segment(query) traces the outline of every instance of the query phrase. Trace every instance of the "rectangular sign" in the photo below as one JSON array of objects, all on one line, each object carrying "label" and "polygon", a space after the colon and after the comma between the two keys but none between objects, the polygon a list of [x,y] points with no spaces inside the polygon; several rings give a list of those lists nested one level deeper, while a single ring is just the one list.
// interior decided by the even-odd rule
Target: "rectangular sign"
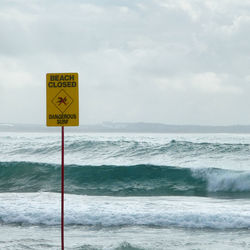
[{"label": "rectangular sign", "polygon": [[46,73],[46,81],[47,103],[47,126],[79,126],[79,106],[78,83],[78,73]]}]

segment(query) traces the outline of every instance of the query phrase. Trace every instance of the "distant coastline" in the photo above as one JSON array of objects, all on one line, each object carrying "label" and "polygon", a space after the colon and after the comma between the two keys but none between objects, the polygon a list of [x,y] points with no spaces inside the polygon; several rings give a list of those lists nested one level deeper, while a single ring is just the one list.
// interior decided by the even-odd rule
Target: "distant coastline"
[{"label": "distant coastline", "polygon": [[[159,123],[146,123],[142,122],[134,123],[124,123],[108,122],[104,122],[99,124],[86,125],[82,125],[78,127],[67,127],[68,132],[105,133],[250,133],[250,125],[236,125],[220,126],[198,125],[171,125]],[[0,132],[58,132],[59,127],[46,127],[46,125],[28,124],[14,124],[0,123]]]}]

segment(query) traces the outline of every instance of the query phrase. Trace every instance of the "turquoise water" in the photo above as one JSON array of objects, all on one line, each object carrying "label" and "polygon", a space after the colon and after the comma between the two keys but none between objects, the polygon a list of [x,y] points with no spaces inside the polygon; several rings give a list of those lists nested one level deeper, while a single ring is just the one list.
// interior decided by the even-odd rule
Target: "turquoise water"
[{"label": "turquoise water", "polygon": [[[250,193],[250,171],[242,171],[213,168],[188,168],[168,166],[146,165],[117,166],[107,165],[99,166],[81,165],[67,165],[65,168],[65,193],[83,195],[108,196],[171,196],[175,195],[180,196],[197,196],[212,197],[216,196],[221,197],[232,198],[249,197]],[[60,174],[61,169],[59,164],[54,164],[27,162],[0,162],[0,188],[1,192],[59,192],[61,183]]]},{"label": "turquoise water", "polygon": [[[250,249],[249,233],[250,225],[250,156],[250,135],[214,134],[69,134],[65,133],[65,249]],[[60,249],[60,134],[0,133],[0,249]]]}]

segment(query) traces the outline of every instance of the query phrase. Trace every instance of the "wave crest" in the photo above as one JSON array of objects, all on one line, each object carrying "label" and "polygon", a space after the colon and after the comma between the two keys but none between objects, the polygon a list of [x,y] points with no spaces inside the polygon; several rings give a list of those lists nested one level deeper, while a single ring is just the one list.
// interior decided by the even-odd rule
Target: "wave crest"
[{"label": "wave crest", "polygon": [[[95,166],[67,165],[65,168],[65,192],[73,194],[92,195],[132,196],[167,196],[172,195],[195,196],[216,196],[235,197],[248,196],[250,192],[250,173],[246,171],[242,172],[212,168],[199,169],[175,167],[171,166],[143,165],[115,166],[104,165],[102,166]],[[0,192],[36,192],[41,191],[56,192],[60,192],[60,165],[39,163],[21,162],[0,162]]]}]

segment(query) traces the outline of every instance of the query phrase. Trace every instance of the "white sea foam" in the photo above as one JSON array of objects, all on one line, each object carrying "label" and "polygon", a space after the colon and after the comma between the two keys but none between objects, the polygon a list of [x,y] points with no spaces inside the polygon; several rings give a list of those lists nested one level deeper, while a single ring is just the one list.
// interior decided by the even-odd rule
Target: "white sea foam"
[{"label": "white sea foam", "polygon": [[[167,227],[202,228],[227,229],[228,228],[250,228],[250,200],[225,200],[205,198],[189,197],[105,197],[87,196],[65,195],[65,224],[72,225],[82,225],[117,226],[130,226],[135,225]],[[0,221],[5,224],[15,223],[28,224],[35,224],[56,225],[60,224],[60,194],[50,193],[2,193],[0,196]]]},{"label": "white sea foam", "polygon": [[[144,164],[187,167],[193,168],[200,167],[209,167],[236,170],[249,170],[250,160],[248,156],[250,152],[250,135],[193,134],[110,134],[65,134],[65,164],[92,165],[131,165]],[[60,163],[60,134],[40,133],[33,134],[29,133],[12,133],[11,135],[4,133],[0,133],[0,161],[22,161],[52,163]]]},{"label": "white sea foam", "polygon": [[210,192],[239,192],[250,191],[250,183],[249,181],[250,177],[250,173],[248,172],[242,172],[230,171],[218,169],[212,169],[206,168],[208,169],[192,169],[193,176],[207,181],[207,190]]}]

